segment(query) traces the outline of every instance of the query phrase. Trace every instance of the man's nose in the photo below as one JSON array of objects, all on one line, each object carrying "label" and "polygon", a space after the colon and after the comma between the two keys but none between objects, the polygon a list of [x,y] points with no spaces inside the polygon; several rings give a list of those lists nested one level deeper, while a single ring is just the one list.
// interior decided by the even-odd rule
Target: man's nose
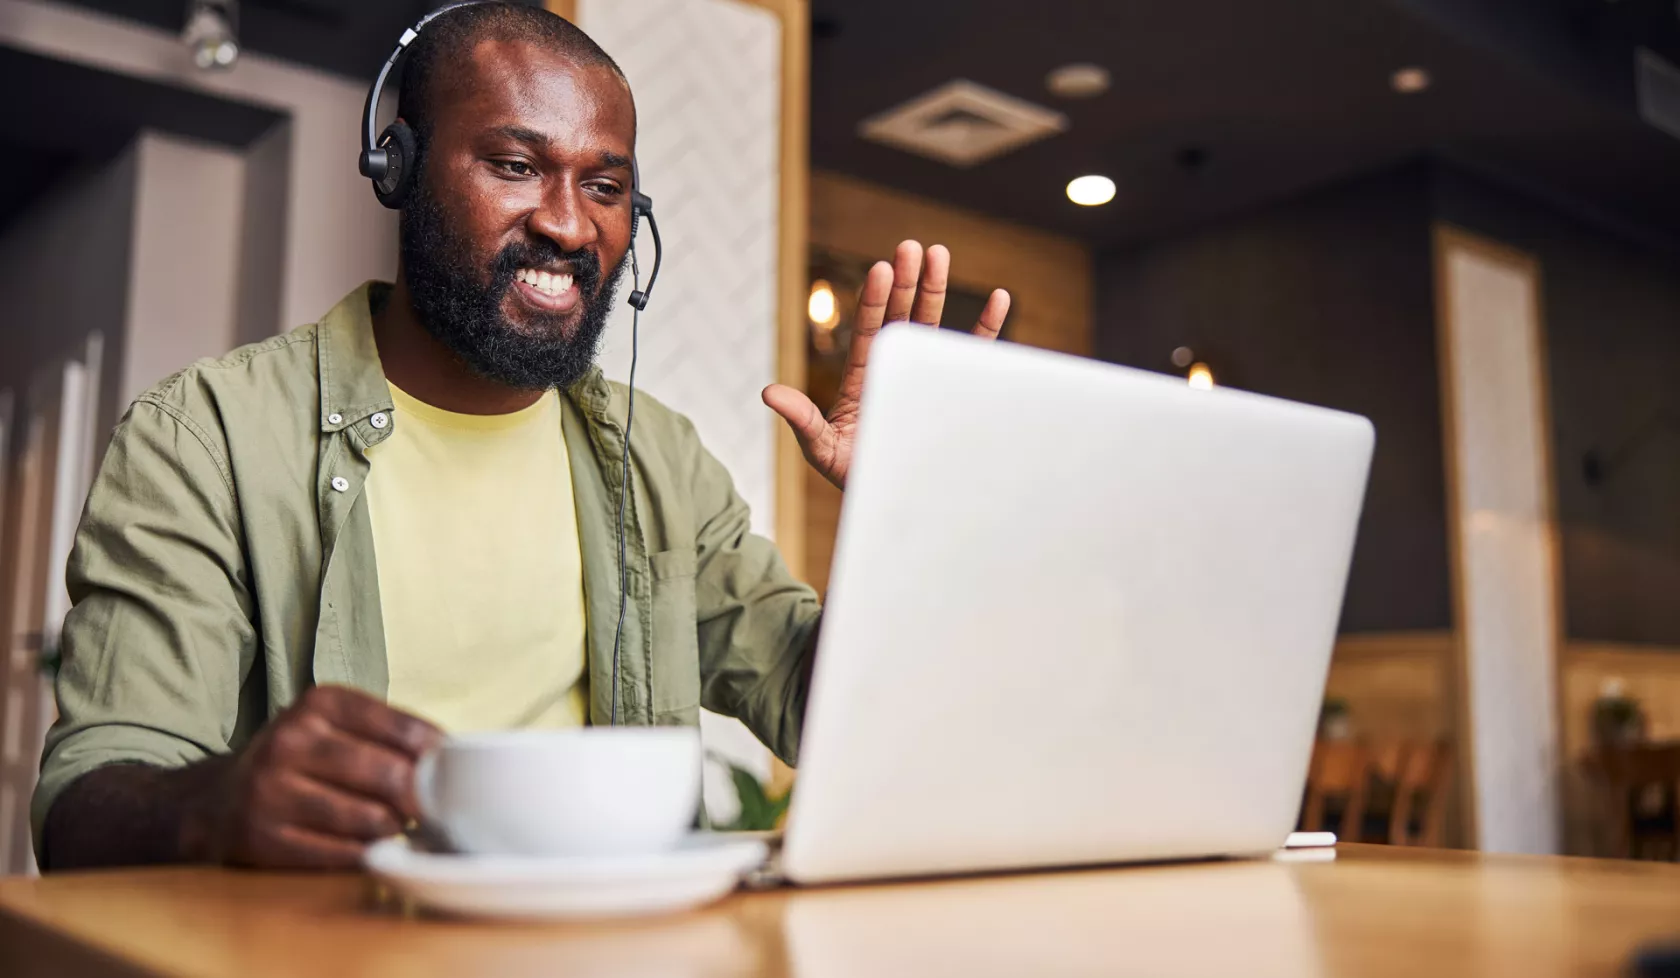
[{"label": "man's nose", "polygon": [[574,252],[595,243],[599,237],[599,230],[587,213],[582,188],[569,181],[563,181],[546,193],[540,206],[533,211],[528,220],[530,232],[553,241],[564,253]]}]

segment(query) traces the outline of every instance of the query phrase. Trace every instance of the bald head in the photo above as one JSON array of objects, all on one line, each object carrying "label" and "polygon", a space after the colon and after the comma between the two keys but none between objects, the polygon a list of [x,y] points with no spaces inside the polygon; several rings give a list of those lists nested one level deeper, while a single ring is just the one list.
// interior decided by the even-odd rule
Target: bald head
[{"label": "bald head", "polygon": [[538,45],[579,67],[609,69],[622,80],[624,75],[610,56],[583,31],[565,19],[542,8],[506,2],[487,2],[467,5],[447,12],[429,23],[412,44],[404,64],[399,95],[398,115],[412,127],[424,146],[435,122],[438,100],[455,94],[453,83],[464,80],[468,74],[460,69],[470,60],[474,49],[485,42]]}]

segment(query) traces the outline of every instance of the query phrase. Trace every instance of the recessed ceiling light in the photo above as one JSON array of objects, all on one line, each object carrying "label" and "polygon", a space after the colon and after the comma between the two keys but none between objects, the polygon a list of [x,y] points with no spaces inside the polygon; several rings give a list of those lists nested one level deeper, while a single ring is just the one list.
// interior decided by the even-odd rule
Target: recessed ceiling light
[{"label": "recessed ceiling light", "polygon": [[1097,175],[1084,175],[1076,178],[1069,182],[1066,189],[1067,196],[1072,202],[1084,206],[1097,206],[1106,204],[1114,198],[1116,193],[1116,186],[1113,180],[1105,176]]},{"label": "recessed ceiling light", "polygon": [[1050,72],[1046,79],[1046,86],[1051,93],[1063,98],[1089,98],[1106,92],[1110,86],[1110,74],[1106,69],[1098,65],[1087,63],[1074,63],[1061,66]]},{"label": "recessed ceiling light", "polygon": [[1391,86],[1397,92],[1403,94],[1414,94],[1422,92],[1429,88],[1432,80],[1428,71],[1421,67],[1411,66],[1396,70],[1391,77]]}]

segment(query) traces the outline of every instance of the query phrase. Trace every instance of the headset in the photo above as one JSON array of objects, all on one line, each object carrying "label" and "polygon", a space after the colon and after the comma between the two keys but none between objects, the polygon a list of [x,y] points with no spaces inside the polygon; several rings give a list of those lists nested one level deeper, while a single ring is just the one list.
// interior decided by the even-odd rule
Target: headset
[{"label": "headset", "polygon": [[[620,582],[620,598],[612,658],[611,725],[618,723],[620,693],[618,680],[623,627],[626,618],[629,580],[626,550],[626,505],[632,490],[630,441],[634,418],[635,375],[637,362],[640,313],[647,305],[662,262],[662,245],[651,198],[641,192],[638,164],[632,159],[630,256],[633,286],[627,301],[632,308],[632,349],[624,439],[622,480],[617,517]],[[464,0],[435,9],[404,31],[395,49],[381,67],[369,91],[362,119],[362,147],[357,165],[360,173],[372,181],[375,197],[387,208],[400,209],[411,192],[415,178],[412,164],[419,158],[419,137],[406,121],[398,119],[376,134],[374,117],[392,71],[422,30],[433,20],[458,8],[483,5],[495,0]],[[646,222],[654,243],[654,258],[646,288],[642,288],[635,242],[641,222]]]}]

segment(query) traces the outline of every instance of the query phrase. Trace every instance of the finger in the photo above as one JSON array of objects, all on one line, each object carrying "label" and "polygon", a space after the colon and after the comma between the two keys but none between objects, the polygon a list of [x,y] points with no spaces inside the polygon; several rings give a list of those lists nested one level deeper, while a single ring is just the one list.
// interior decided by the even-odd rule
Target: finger
[{"label": "finger", "polygon": [[312,738],[292,765],[293,770],[328,787],[351,793],[387,809],[400,819],[417,818],[420,814],[414,791],[414,761],[406,755],[374,742],[363,740],[338,729],[325,728]]},{"label": "finger", "polygon": [[335,838],[368,841],[398,834],[407,820],[391,807],[362,795],[349,793],[297,772],[287,772],[281,776],[280,793],[283,799],[274,813],[280,820],[316,831]]},{"label": "finger", "polygon": [[828,425],[821,412],[806,394],[786,385],[774,384],[765,388],[762,394],[763,402],[785,420],[802,445],[820,437]]},{"label": "finger", "polygon": [[305,711],[320,714],[335,727],[359,739],[381,744],[415,759],[441,741],[443,733],[427,721],[395,709],[382,702],[356,690],[339,686],[311,687],[302,700]]},{"label": "finger", "polygon": [[992,292],[984,306],[973,331],[975,336],[987,339],[995,339],[999,334],[1003,326],[1011,304],[1010,294],[1001,288]]},{"label": "finger", "polygon": [[828,478],[834,479],[833,465],[835,454],[835,434],[832,427],[809,397],[793,388],[778,384],[767,387],[762,394],[765,403],[788,423],[795,435],[807,460]]},{"label": "finger", "polygon": [[885,322],[895,322],[907,319],[910,313],[923,263],[923,249],[919,242],[912,240],[905,240],[898,245],[893,264],[893,281],[885,312]]},{"label": "finger", "polygon": [[935,244],[927,249],[919,286],[909,318],[915,322],[936,326],[940,323],[947,292],[950,258],[949,251],[942,245]]},{"label": "finger", "polygon": [[842,374],[839,395],[842,400],[855,400],[861,393],[864,372],[867,366],[869,348],[884,322],[887,304],[894,280],[894,267],[885,262],[877,262],[868,272],[860,297],[858,310],[854,322],[846,366]]},{"label": "finger", "polygon": [[257,831],[248,849],[237,854],[232,861],[258,869],[354,870],[360,868],[366,847],[360,842],[339,838],[301,826],[276,821],[266,825]]}]

